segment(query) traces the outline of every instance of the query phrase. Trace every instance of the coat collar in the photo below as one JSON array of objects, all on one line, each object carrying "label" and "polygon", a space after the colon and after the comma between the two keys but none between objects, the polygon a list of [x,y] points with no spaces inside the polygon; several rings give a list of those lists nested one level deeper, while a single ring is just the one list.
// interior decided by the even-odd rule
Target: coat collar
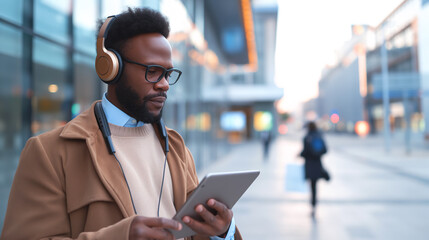
[{"label": "coat collar", "polygon": [[75,118],[65,125],[64,128],[60,134],[60,137],[71,139],[86,139],[91,137],[99,132],[98,124],[97,124],[94,112],[94,107],[97,101],[92,104],[90,108],[80,114]]}]

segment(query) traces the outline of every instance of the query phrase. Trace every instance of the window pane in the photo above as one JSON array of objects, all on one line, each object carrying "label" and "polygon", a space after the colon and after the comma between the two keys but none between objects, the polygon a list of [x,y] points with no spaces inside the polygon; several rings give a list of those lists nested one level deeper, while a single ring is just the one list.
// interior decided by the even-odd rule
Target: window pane
[{"label": "window pane", "polygon": [[[138,7],[149,7],[155,9],[159,9],[160,1],[158,0],[124,0],[124,6],[133,8]],[[124,10],[126,10],[125,8]]]},{"label": "window pane", "polygon": [[136,7],[141,7],[141,2],[143,1],[139,0],[123,0],[123,4],[127,7],[135,8]]},{"label": "window pane", "polygon": [[96,37],[97,11],[97,7],[96,0],[73,0],[74,8],[73,27],[74,33],[75,47],[80,50],[86,52],[95,56],[96,52],[96,45],[95,47]]},{"label": "window pane", "polygon": [[2,24],[0,24],[0,54],[6,55],[8,56],[17,58],[22,56],[22,47],[21,45],[22,37],[18,30]]},{"label": "window pane", "polygon": [[117,0],[103,0],[102,3],[102,9],[101,14],[102,18],[105,18],[111,15],[116,15],[122,12],[127,10],[128,7],[134,8],[137,7],[149,7],[155,9],[159,9],[159,0],[121,0],[123,1]]},{"label": "window pane", "polygon": [[34,73],[34,87],[32,132],[37,135],[62,125],[69,119],[69,106],[67,103],[71,101],[73,90],[66,80],[67,78],[66,67],[67,60],[66,49],[52,44],[41,39],[35,38],[34,43],[33,55],[34,57],[33,67]]},{"label": "window pane", "polygon": [[160,6],[160,1],[156,0],[143,0],[139,1],[141,2],[140,6],[148,7],[159,10]]},{"label": "window pane", "polygon": [[123,1],[115,0],[103,0],[102,3],[102,15],[101,13],[102,18],[107,18],[107,17],[112,15],[116,15],[122,12],[125,8],[125,7],[122,2]]},{"label": "window pane", "polygon": [[0,177],[0,225],[2,227],[6,209],[6,206],[13,177],[18,161],[19,155],[22,149],[25,140],[23,130],[23,120],[21,115],[22,109],[23,94],[22,87],[23,86],[22,79],[22,34],[17,30],[9,27],[0,23],[0,57]]},{"label": "window pane", "polygon": [[22,18],[23,0],[1,0],[0,3],[0,17],[21,25],[22,23]]},{"label": "window pane", "polygon": [[35,0],[34,4],[34,28],[36,32],[44,35],[60,42],[65,43],[69,42],[67,29],[69,22],[69,12],[70,0],[64,0],[60,1],[54,0]]},{"label": "window pane", "polygon": [[94,65],[94,58],[90,57],[83,56],[75,53],[74,58],[74,88],[76,89],[75,94],[75,102],[72,108],[72,113],[73,117],[90,107],[91,104],[96,100],[101,98],[100,93],[100,88],[101,82],[98,78],[95,72]]},{"label": "window pane", "polygon": [[35,62],[41,64],[45,65],[50,66],[57,69],[65,70],[67,65],[67,60],[65,56],[65,49],[62,48],[44,40],[37,38],[35,38],[34,43],[35,45],[33,51],[34,55],[33,57]]}]

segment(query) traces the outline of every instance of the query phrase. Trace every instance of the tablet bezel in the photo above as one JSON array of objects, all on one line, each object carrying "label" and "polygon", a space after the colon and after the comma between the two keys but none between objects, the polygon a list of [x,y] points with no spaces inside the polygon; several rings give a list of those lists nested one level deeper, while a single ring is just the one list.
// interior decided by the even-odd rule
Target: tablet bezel
[{"label": "tablet bezel", "polygon": [[176,238],[182,238],[194,235],[196,233],[181,220],[185,216],[189,216],[202,222],[202,218],[195,211],[195,207],[199,204],[203,204],[207,209],[211,209],[206,204],[209,199],[213,198],[225,204],[230,210],[260,174],[260,170],[250,170],[248,171],[224,172],[207,174],[201,181],[200,183],[181,208],[172,219],[180,222],[183,227],[181,231],[171,231]]}]

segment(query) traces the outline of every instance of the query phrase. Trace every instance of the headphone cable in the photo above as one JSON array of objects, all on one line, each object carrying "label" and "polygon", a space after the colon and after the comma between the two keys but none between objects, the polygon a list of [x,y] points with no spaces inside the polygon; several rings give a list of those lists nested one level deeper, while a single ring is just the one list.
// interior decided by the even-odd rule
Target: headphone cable
[{"label": "headphone cable", "polygon": [[165,172],[167,160],[167,153],[169,152],[166,152],[165,155],[164,165],[163,169],[162,180],[161,185],[159,198],[158,205],[157,213],[157,217],[159,217],[160,206],[162,194],[164,181],[165,176]]},{"label": "headphone cable", "polygon": [[117,161],[118,162],[123,175],[129,192],[131,200],[133,207],[134,212],[137,216],[137,213],[133,198],[129,184],[126,177],[121,163],[116,156],[116,155],[117,154],[113,153],[114,156]]}]

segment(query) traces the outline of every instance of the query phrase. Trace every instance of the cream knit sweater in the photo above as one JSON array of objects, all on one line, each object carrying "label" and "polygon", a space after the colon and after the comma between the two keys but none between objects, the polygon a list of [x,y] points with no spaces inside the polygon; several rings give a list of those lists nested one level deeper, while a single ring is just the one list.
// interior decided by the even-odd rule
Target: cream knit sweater
[{"label": "cream knit sweater", "polygon": [[[124,171],[126,179],[129,185],[136,210],[138,215],[149,217],[157,217],[157,211],[165,159],[165,154],[159,141],[151,124],[146,124],[141,127],[130,128],[109,124],[112,135],[112,140],[116,150],[116,155]],[[160,207],[160,217],[171,218],[175,215],[176,211],[173,202],[173,191],[171,175],[167,164],[165,171],[164,183]]]}]

